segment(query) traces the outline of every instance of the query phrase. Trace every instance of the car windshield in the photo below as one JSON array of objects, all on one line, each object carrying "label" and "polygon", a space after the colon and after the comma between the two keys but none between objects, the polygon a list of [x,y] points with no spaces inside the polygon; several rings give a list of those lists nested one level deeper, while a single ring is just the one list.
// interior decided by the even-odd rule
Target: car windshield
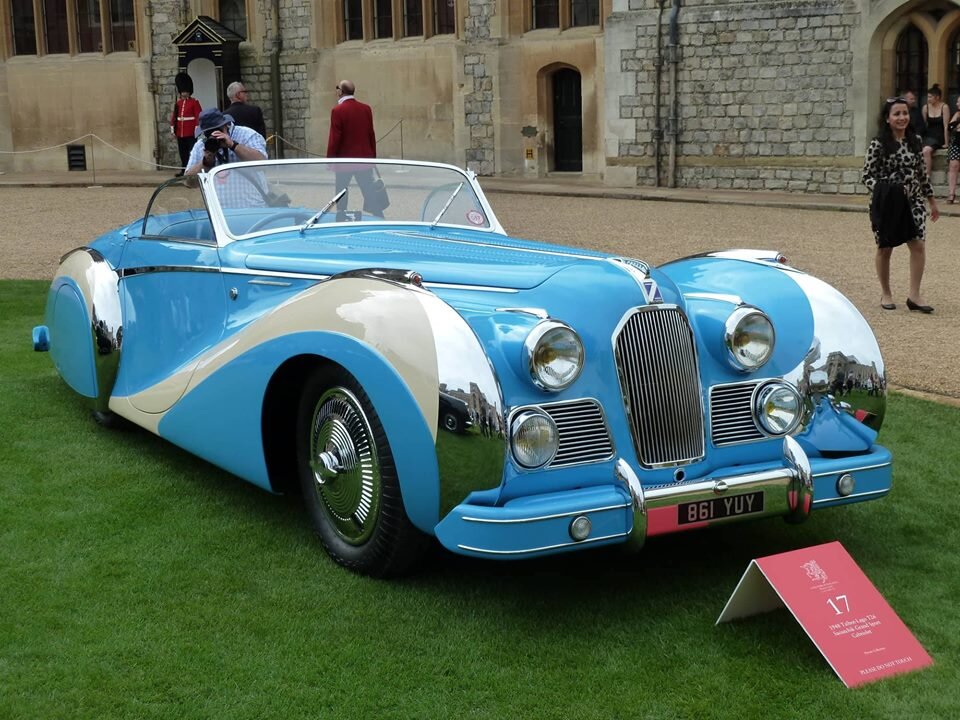
[{"label": "car windshield", "polygon": [[211,172],[204,190],[212,213],[221,215],[230,236],[237,238],[271,231],[295,229],[302,233],[312,233],[319,227],[340,223],[432,224],[490,230],[494,227],[489,211],[466,174],[454,167],[401,161],[365,161],[314,160],[272,161],[221,166]]}]

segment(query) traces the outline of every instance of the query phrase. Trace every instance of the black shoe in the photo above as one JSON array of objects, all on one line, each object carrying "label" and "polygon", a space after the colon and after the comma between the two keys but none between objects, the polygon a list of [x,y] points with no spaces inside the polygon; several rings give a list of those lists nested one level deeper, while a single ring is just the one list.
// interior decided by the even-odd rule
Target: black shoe
[{"label": "black shoe", "polygon": [[880,305],[883,310],[896,310],[897,307],[895,303],[884,303],[882,301]]},{"label": "black shoe", "polygon": [[929,314],[934,312],[934,307],[927,305],[922,305],[915,303],[909,298],[907,298],[906,303],[909,310],[913,311],[917,311],[922,313]]}]

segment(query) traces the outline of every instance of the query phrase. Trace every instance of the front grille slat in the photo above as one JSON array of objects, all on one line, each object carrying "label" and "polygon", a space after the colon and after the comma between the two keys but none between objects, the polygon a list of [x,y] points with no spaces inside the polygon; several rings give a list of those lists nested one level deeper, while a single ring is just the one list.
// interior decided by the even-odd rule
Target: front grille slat
[{"label": "front grille slat", "polygon": [[756,422],[753,410],[753,398],[759,381],[747,382],[711,387],[710,395],[711,440],[716,447],[758,440],[765,437]]},{"label": "front grille slat", "polygon": [[604,415],[599,405],[594,400],[578,400],[545,405],[541,407],[554,421],[557,427],[559,441],[557,453],[549,466],[553,468],[606,460],[614,455],[614,447],[606,423]]},{"label": "front grille slat", "polygon": [[615,340],[615,350],[625,403],[639,460],[646,466],[672,465],[696,460],[704,456],[704,436],[703,413],[694,339],[687,320],[681,309],[671,306],[646,306],[629,317]]}]

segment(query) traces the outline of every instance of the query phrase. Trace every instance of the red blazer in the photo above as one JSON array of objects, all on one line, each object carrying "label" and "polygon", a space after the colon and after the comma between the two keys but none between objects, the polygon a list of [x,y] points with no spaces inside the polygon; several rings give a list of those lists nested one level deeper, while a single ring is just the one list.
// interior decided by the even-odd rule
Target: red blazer
[{"label": "red blazer", "polygon": [[356,100],[347,100],[335,106],[331,112],[330,129],[328,140],[327,157],[347,157],[370,158],[376,157],[376,141],[371,107]]},{"label": "red blazer", "polygon": [[174,109],[170,120],[170,124],[174,131],[175,136],[181,138],[193,138],[198,124],[201,107],[199,101],[191,97],[186,99],[180,98],[176,100]]}]

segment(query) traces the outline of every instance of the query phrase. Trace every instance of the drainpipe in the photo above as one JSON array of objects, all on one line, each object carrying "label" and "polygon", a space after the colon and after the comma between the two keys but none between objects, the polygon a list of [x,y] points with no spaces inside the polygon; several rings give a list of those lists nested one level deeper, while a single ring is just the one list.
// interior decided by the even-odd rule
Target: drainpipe
[{"label": "drainpipe", "polygon": [[[280,68],[280,54],[282,47],[279,18],[280,8],[280,0],[272,0],[272,29],[273,38],[271,54],[271,82],[272,88],[271,92],[274,118],[273,117],[274,131],[275,135],[281,135],[283,127],[283,117]],[[284,158],[284,144],[278,140],[275,145],[275,150],[277,158]]]},{"label": "drainpipe", "polygon": [[661,85],[663,60],[662,51],[662,14],[665,0],[658,0],[658,10],[656,28],[655,83],[654,93],[655,97],[654,143],[655,155],[655,186],[659,187],[661,183],[661,150],[663,131],[661,125],[661,113],[662,91]]},{"label": "drainpipe", "polygon": [[668,133],[670,137],[668,174],[668,186],[672,188],[676,187],[676,168],[677,138],[679,134],[679,99],[677,89],[677,74],[680,58],[678,20],[681,4],[681,0],[673,0],[673,5],[670,16],[669,27],[668,61],[670,65],[670,115],[668,123]]}]

